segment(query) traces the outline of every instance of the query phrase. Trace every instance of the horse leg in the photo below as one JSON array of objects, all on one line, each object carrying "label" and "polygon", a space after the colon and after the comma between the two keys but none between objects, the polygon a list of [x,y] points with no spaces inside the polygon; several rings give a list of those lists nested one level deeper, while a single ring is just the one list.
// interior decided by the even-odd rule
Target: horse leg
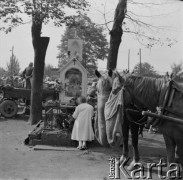
[{"label": "horse leg", "polygon": [[139,162],[140,158],[139,156],[138,143],[138,138],[139,134],[138,136],[139,129],[139,125],[136,124],[132,122],[130,123],[131,137],[133,152],[133,159],[129,166],[128,165],[127,170],[132,171],[135,167],[135,163]]},{"label": "horse leg", "polygon": [[[178,157],[178,161],[180,164],[182,168],[183,169],[183,147],[182,138],[181,137],[183,136],[178,136],[181,138],[177,138],[175,139],[177,147],[176,145],[176,153]],[[182,173],[181,175],[183,178],[183,171],[182,169]]]},{"label": "horse leg", "polygon": [[139,125],[134,122],[134,119],[138,119],[142,118],[142,115],[137,111],[126,110],[127,116],[128,120],[131,133],[132,146],[133,150],[133,159],[131,163],[130,164],[127,169],[129,170],[133,170],[135,166],[135,162],[136,163],[138,162],[140,158],[139,155],[138,145],[139,129]]},{"label": "horse leg", "polygon": [[121,157],[120,158],[120,164],[124,161],[126,161],[128,159],[129,155],[128,141],[129,135],[129,126],[127,121],[125,121],[122,126],[122,130],[123,142],[123,153]]},{"label": "horse leg", "polygon": [[[167,156],[168,170],[171,169],[170,165],[171,163],[175,163],[175,159],[176,153],[179,159],[179,161],[183,169],[183,148],[182,139],[181,137],[183,136],[176,137],[175,140],[171,137],[164,135],[163,134],[165,141],[167,153]],[[181,175],[183,178],[183,170],[182,173],[178,175],[179,177],[176,178],[181,179],[180,177]],[[176,175],[175,173],[174,175]]]},{"label": "horse leg", "polygon": [[172,137],[168,136],[164,134],[163,135],[165,141],[167,156],[167,158],[168,168],[170,164],[175,162],[175,150],[176,146],[175,142]]}]

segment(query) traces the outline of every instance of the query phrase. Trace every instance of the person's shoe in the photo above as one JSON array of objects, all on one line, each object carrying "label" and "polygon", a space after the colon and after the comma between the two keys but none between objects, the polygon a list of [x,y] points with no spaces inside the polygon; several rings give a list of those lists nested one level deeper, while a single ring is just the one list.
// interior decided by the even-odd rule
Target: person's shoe
[{"label": "person's shoe", "polygon": [[82,150],[82,146],[78,146],[77,149]]},{"label": "person's shoe", "polygon": [[87,147],[86,146],[82,146],[81,149],[82,150],[87,150]]}]

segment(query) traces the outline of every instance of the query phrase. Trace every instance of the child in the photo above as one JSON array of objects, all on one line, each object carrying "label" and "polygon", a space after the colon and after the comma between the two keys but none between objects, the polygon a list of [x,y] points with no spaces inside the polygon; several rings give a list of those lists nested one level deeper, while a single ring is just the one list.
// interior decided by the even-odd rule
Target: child
[{"label": "child", "polygon": [[76,107],[75,111],[72,116],[73,120],[74,118],[75,120],[72,132],[71,139],[73,140],[77,140],[79,143],[77,148],[81,150],[83,150],[87,149],[86,145],[86,141],[90,141],[94,140],[94,133],[92,127],[92,119],[94,111],[92,106],[87,103],[86,102],[86,98],[84,97],[79,97],[77,100],[79,105]]}]

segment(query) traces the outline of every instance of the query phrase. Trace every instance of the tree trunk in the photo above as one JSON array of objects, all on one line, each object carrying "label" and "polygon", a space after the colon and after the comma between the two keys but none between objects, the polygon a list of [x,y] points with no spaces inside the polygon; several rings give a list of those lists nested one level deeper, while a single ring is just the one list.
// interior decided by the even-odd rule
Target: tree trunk
[{"label": "tree trunk", "polygon": [[119,0],[118,4],[115,11],[113,27],[111,31],[110,32],[110,42],[109,53],[107,63],[107,69],[112,69],[113,71],[116,67],[117,63],[118,52],[121,41],[121,39],[123,32],[122,28],[122,24],[124,20],[126,11],[127,4],[127,0]]},{"label": "tree trunk", "polygon": [[34,64],[33,79],[31,91],[31,104],[29,121],[31,124],[35,124],[42,119],[42,94],[43,80],[44,72],[45,58],[46,52],[49,42],[49,37],[41,37],[42,22],[38,23],[33,20],[32,29],[31,28],[32,34],[32,40],[34,51]]}]

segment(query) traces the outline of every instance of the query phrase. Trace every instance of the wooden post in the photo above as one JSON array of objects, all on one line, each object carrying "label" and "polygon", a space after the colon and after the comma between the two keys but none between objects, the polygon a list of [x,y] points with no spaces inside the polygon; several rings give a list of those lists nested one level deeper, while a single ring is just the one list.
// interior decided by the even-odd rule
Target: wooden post
[{"label": "wooden post", "polygon": [[13,45],[11,50],[9,50],[13,53],[12,54],[10,62],[10,66],[11,64],[10,69],[11,67],[10,72],[10,76],[13,76],[13,69],[12,64],[13,60],[12,62],[14,54],[13,49],[14,51],[14,47]]},{"label": "wooden post", "polygon": [[173,117],[162,115],[157,114],[146,111],[142,111],[142,115],[147,116],[148,116],[161,119],[173,122],[175,123],[179,123],[179,124],[183,125],[183,120],[181,119],[180,119]]},{"label": "wooden post", "polygon": [[128,51],[128,72],[130,72],[130,48]]},{"label": "wooden post", "polygon": [[140,76],[142,72],[141,71],[141,47],[139,50],[140,63],[139,66],[140,64]]}]

